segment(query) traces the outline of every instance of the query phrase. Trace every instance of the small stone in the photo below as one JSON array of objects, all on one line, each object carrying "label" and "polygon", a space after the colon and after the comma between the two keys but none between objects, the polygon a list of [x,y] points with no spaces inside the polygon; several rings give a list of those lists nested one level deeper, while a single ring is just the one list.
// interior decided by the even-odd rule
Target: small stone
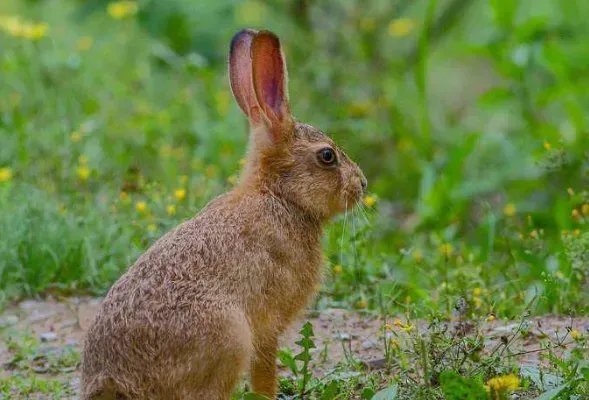
[{"label": "small stone", "polygon": [[79,322],[75,319],[68,319],[70,320],[66,320],[61,323],[61,327],[63,328],[72,326],[76,326],[78,323]]},{"label": "small stone", "polygon": [[341,341],[349,341],[350,339],[350,335],[347,333],[337,333],[335,336],[337,337],[335,338]]},{"label": "small stone", "polygon": [[40,340],[44,342],[48,342],[57,340],[58,339],[58,335],[56,333],[52,332],[48,332],[40,334]]},{"label": "small stone", "polygon": [[37,301],[33,300],[26,300],[19,303],[19,307],[22,309],[32,309],[40,306],[41,303]]},{"label": "small stone", "polygon": [[369,340],[365,340],[360,345],[362,349],[366,350],[376,348],[376,343],[373,341]]}]

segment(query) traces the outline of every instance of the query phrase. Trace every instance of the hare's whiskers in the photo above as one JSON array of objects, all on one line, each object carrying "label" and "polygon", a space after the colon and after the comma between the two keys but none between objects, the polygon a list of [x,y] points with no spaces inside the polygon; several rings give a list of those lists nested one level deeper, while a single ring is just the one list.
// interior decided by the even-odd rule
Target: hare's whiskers
[{"label": "hare's whiskers", "polygon": [[346,199],[344,218],[344,220],[342,232],[340,240],[340,255],[339,260],[340,264],[343,264],[343,245],[345,234],[346,227],[348,214],[348,204]]},{"label": "hare's whiskers", "polygon": [[357,267],[356,262],[357,264],[357,250],[356,246],[357,242],[356,229],[356,218],[352,217],[351,219],[352,231],[352,237],[353,251],[354,269],[358,268]]},{"label": "hare's whiskers", "polygon": [[359,203],[358,207],[356,207],[358,210],[359,214],[363,217],[364,221],[369,227],[373,225],[372,224],[369,219],[367,213],[368,212],[364,204],[360,203]]}]

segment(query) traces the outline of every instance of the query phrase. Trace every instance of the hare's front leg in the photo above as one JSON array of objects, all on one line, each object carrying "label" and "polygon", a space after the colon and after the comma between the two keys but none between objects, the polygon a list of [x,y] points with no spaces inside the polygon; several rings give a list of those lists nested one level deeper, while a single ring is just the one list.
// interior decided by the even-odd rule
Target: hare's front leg
[{"label": "hare's front leg", "polygon": [[251,376],[253,392],[264,395],[273,400],[276,395],[277,378],[276,357],[278,342],[277,335],[272,335],[269,337],[258,338],[255,348],[251,368]]}]

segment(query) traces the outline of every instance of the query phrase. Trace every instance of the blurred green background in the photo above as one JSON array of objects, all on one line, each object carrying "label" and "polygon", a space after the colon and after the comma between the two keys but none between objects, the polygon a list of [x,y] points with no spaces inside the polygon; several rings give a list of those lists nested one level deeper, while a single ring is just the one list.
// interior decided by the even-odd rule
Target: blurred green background
[{"label": "blurred green background", "polygon": [[364,201],[366,209],[337,219],[326,234],[326,282],[314,306],[377,309],[411,308],[417,312],[450,315],[456,302],[463,298],[474,314],[513,316],[526,308],[535,313],[560,312],[587,313],[589,268],[589,75],[585,72],[589,61],[589,2],[569,0],[293,0],[203,1],[1,0],[0,13],[0,305],[18,297],[42,294],[104,293],[137,256],[167,230],[196,213],[209,199],[234,185],[247,140],[247,122],[232,99],[227,78],[226,59],[231,36],[243,27],[272,29],[282,38],[290,73],[291,104],[296,116],[327,131],[361,166],[368,178],[371,194]]}]

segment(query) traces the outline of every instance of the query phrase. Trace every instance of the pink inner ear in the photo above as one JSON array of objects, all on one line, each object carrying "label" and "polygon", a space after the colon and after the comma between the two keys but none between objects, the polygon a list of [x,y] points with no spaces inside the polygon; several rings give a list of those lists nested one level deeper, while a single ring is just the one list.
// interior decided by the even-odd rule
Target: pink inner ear
[{"label": "pink inner ear", "polygon": [[281,84],[277,82],[275,78],[274,78],[264,83],[265,86],[263,91],[265,96],[264,100],[269,106],[276,114],[280,109],[281,104],[282,106],[281,95],[279,92],[279,88]]},{"label": "pink inner ear", "polygon": [[257,103],[252,85],[252,66],[250,52],[251,44],[257,31],[245,29],[236,34],[232,39],[231,44],[229,62],[229,72],[232,91],[237,102],[243,112],[251,118],[251,112],[252,108],[257,106]]},{"label": "pink inner ear", "polygon": [[287,73],[284,59],[278,38],[272,33],[267,31],[261,31],[254,39],[252,46],[252,65],[254,90],[259,104],[266,115],[273,121],[283,121],[288,115],[288,101],[286,89]]}]

